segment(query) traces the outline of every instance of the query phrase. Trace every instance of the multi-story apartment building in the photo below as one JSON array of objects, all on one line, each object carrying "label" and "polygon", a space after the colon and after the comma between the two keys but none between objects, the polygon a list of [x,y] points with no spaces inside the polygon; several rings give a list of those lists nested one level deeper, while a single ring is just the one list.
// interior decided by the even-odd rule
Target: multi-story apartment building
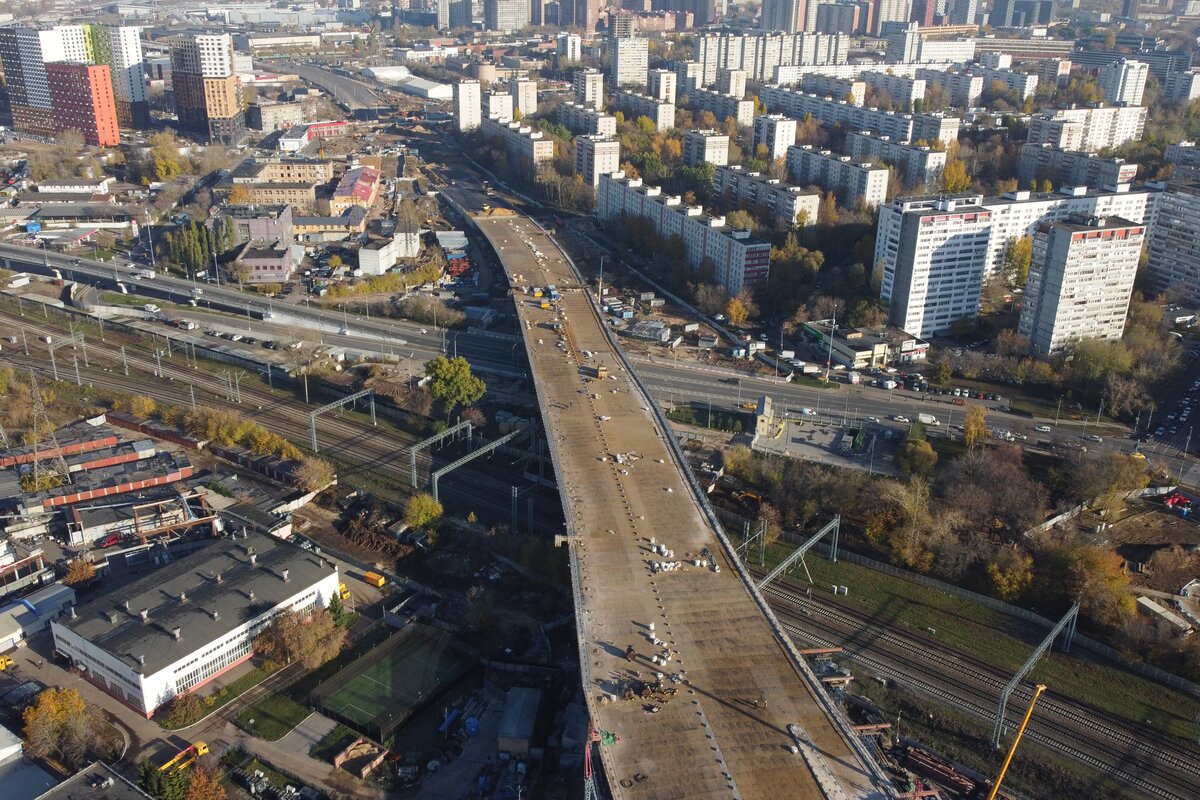
[{"label": "multi-story apartment building", "polygon": [[120,135],[109,67],[78,63],[61,62],[45,64],[55,122],[59,130],[79,130],[88,144],[103,147],[114,147],[120,144]]},{"label": "multi-story apartment building", "polygon": [[747,74],[743,69],[722,68],[717,70],[716,76],[715,89],[718,93],[741,99],[746,96]]},{"label": "multi-story apartment building", "polygon": [[669,130],[674,127],[676,106],[672,103],[656,99],[650,96],[633,91],[619,90],[612,95],[612,107],[625,113],[627,119],[635,119],[644,116],[650,119],[654,124],[656,130],[661,131]]},{"label": "multi-story apartment building", "polygon": [[784,228],[816,224],[821,197],[820,193],[754,172],[748,172],[741,165],[719,166],[714,173],[714,195],[720,198],[725,206],[736,206],[742,208],[764,209],[766,214],[777,227]]},{"label": "multi-story apartment building", "polygon": [[[922,35],[916,23],[911,23],[905,29],[887,35],[886,58],[888,62],[904,63],[911,62],[932,64],[937,63],[964,64],[974,60],[976,51],[974,39],[936,39]],[[904,6],[904,0],[899,0],[900,4]]]},{"label": "multi-story apartment building", "polygon": [[119,126],[130,128],[149,127],[150,119],[146,77],[139,26],[111,26],[95,24],[81,25],[87,61],[95,64],[109,66]]},{"label": "multi-story apartment building", "polygon": [[1149,73],[1149,65],[1145,62],[1123,58],[1099,68],[1099,81],[1104,94],[1105,103],[1121,105],[1141,105],[1144,91]]},{"label": "multi-story apartment building", "polygon": [[1084,338],[1118,340],[1122,337],[1147,226],[1116,217],[1081,217],[1039,223],[1034,233],[1029,275],[1017,331],[1029,339],[1031,353],[1046,356],[1066,348],[1073,342]]},{"label": "multi-story apartment building", "polygon": [[494,92],[487,92],[482,95],[481,102],[481,113],[483,117],[494,116],[510,119],[514,118],[514,100],[511,94]]},{"label": "multi-story apartment building", "polygon": [[602,110],[605,106],[604,99],[604,75],[595,69],[582,69],[575,72],[573,76],[573,90],[575,102]]},{"label": "multi-story apartment building", "polygon": [[1163,85],[1163,96],[1166,101],[1175,104],[1186,103],[1200,97],[1200,69],[1189,69],[1169,73]]},{"label": "multi-story apartment building", "polygon": [[669,70],[661,69],[649,70],[647,85],[647,94],[656,99],[674,104],[677,96],[677,77],[675,73]]},{"label": "multi-story apartment building", "polygon": [[770,114],[754,117],[752,149],[753,156],[758,157],[759,147],[766,147],[766,157],[771,161],[786,157],[787,149],[795,144],[796,140],[797,123],[795,119],[778,114]]},{"label": "multi-story apartment building", "polygon": [[978,74],[982,77],[984,90],[990,89],[994,83],[998,83],[1017,95],[1023,101],[1033,96],[1036,91],[1039,80],[1038,75],[1020,72],[1009,69],[1005,69],[982,67],[972,67],[971,72]]},{"label": "multi-story apartment building", "polygon": [[801,119],[809,113],[816,120],[828,126],[843,124],[856,130],[871,130],[901,141],[941,141],[949,144],[957,139],[960,126],[959,118],[936,114],[899,114],[855,106],[847,102],[768,85],[761,87],[759,97],[771,111]]},{"label": "multi-story apartment building", "polygon": [[615,116],[600,111],[589,105],[584,105],[574,102],[567,101],[562,103],[557,107],[556,116],[558,123],[564,125],[574,133],[584,135],[596,135],[606,137],[614,137],[616,133],[616,120]]},{"label": "multi-story apartment building", "polygon": [[582,39],[578,34],[568,33],[559,33],[556,38],[556,55],[561,63],[576,63],[580,61],[582,57]]},{"label": "multi-story apartment building", "polygon": [[242,86],[234,67],[234,51],[230,34],[197,34],[173,38],[170,42],[172,66],[172,85],[180,128],[194,135],[229,145],[239,144],[246,136]]},{"label": "multi-story apartment building", "polygon": [[649,69],[648,40],[640,37],[631,37],[610,40],[612,55],[610,74],[614,87],[624,87],[628,86],[645,87]]},{"label": "multi-story apartment building", "polygon": [[815,26],[817,4],[816,0],[763,0],[760,24],[761,29],[768,32],[780,32],[792,34],[812,30]]},{"label": "multi-story apartment building", "polygon": [[482,123],[482,95],[479,81],[460,81],[453,86],[452,110],[456,129],[461,132],[478,129]]},{"label": "multi-story apartment building", "polygon": [[1073,186],[1084,185],[1105,188],[1113,188],[1121,184],[1129,184],[1137,177],[1138,165],[1118,158],[1102,157],[1094,154],[1062,150],[1049,145],[1026,144],[1022,147],[1018,177],[1019,185],[1027,187],[1035,180],[1049,180],[1056,186]]},{"label": "multi-story apartment building", "polygon": [[732,117],[740,127],[748,127],[752,125],[755,107],[754,101],[723,94],[705,89],[698,88],[687,94],[688,106],[696,111],[710,111],[719,122]]},{"label": "multi-story apartment building", "polygon": [[915,102],[924,99],[926,90],[926,82],[922,78],[878,71],[864,71],[859,78],[870,88],[875,96],[887,95],[895,102],[901,104],[906,110],[911,110]]},{"label": "multi-story apartment building", "polygon": [[809,145],[789,147],[787,151],[787,169],[791,181],[799,185],[816,185],[826,191],[835,192],[845,206],[854,206],[861,202],[870,207],[880,206],[885,202],[890,174],[888,169],[856,161],[849,156],[841,156],[826,150],[818,150]]},{"label": "multi-story apartment building", "polygon": [[791,33],[762,32],[701,34],[696,37],[694,60],[703,65],[703,86],[715,83],[717,70],[722,68],[744,70],[751,81],[773,80],[775,68],[780,66],[846,64],[852,39],[845,34]]},{"label": "multi-story apartment building", "polygon": [[675,65],[677,80],[677,94],[686,95],[695,89],[703,86],[703,65],[696,62],[680,62]]},{"label": "multi-story apartment building", "polygon": [[641,180],[628,178],[621,171],[601,177],[597,195],[597,215],[605,224],[618,224],[622,218],[642,218],[650,222],[663,238],[678,237],[683,243],[686,261],[695,270],[706,260],[711,265],[715,279],[733,296],[744,290],[764,289],[769,276],[771,244],[757,238],[748,230],[736,229],[726,225],[724,217],[708,215],[699,206],[685,206],[679,197],[664,195],[660,187],[644,186]]},{"label": "multi-story apartment building", "polygon": [[980,74],[964,71],[946,71],[929,68],[922,68],[916,71],[916,77],[925,81],[928,87],[938,87],[946,101],[953,107],[972,107],[978,105],[984,88],[984,77]]},{"label": "multi-story apartment building", "polygon": [[839,33],[850,35],[866,33],[866,18],[872,4],[853,2],[831,2],[818,4],[815,28],[818,33],[835,34]]},{"label": "multi-story apartment building", "polygon": [[537,112],[538,100],[537,81],[523,78],[510,78],[508,82],[508,92],[513,98],[514,110],[523,116],[527,116]]},{"label": "multi-story apartment building", "polygon": [[508,119],[489,117],[483,120],[481,128],[483,134],[486,138],[501,141],[505,146],[510,165],[528,180],[535,178],[540,167],[551,163],[554,157],[554,147],[553,140],[547,139],[542,132]]},{"label": "multi-story apartment building", "polygon": [[886,136],[878,136],[865,131],[859,132],[847,132],[844,148],[849,156],[859,162],[876,161],[895,167],[902,183],[907,187],[935,186],[945,166],[947,156],[945,150],[934,150],[927,146],[896,141]]},{"label": "multi-story apartment building", "polygon": [[892,324],[923,337],[944,332],[958,319],[976,316],[984,280],[1003,271],[1004,251],[1009,242],[1034,234],[1037,224],[1078,214],[1094,216],[1119,216],[1138,223],[1146,219],[1152,194],[1148,191],[1089,192],[1081,187],[1050,194],[1034,194],[1022,191],[986,199],[979,195],[901,198],[880,209],[874,263],[882,265],[881,298],[890,304]]},{"label": "multi-story apartment building", "polygon": [[484,17],[486,30],[508,33],[515,32],[529,25],[529,3],[525,0],[484,0]]},{"label": "multi-story apartment building", "polygon": [[1050,144],[1061,149],[1093,152],[1099,150],[1116,148],[1128,141],[1139,139],[1143,133],[1147,116],[1147,109],[1140,106],[1106,106],[1102,104],[1091,108],[1052,109],[1033,115],[1029,125],[1028,142],[1035,144]]},{"label": "multi-story apartment building", "polygon": [[48,137],[57,131],[51,103],[50,90],[45,64],[67,60],[61,32],[24,27],[1,27],[0,32],[0,62],[3,68],[13,126],[17,130]]},{"label": "multi-story apartment building", "polygon": [[610,174],[620,170],[620,143],[616,140],[605,137],[581,135],[575,137],[575,173],[581,175],[585,183],[594,187],[598,185],[602,175]]},{"label": "multi-story apartment building", "polygon": [[719,167],[728,164],[729,150],[729,138],[726,134],[711,130],[688,130],[683,133],[682,156],[685,165],[694,166],[707,162]]},{"label": "multi-story apartment building", "polygon": [[1194,306],[1200,303],[1200,183],[1190,179],[1185,181],[1171,181],[1156,199],[1148,242],[1148,258],[1146,270],[1150,286],[1157,292],[1170,292],[1181,301]]},{"label": "multi-story apartment building", "polygon": [[801,77],[797,87],[804,92],[844,100],[858,106],[864,105],[866,100],[866,83],[858,78],[840,77],[815,73],[804,73]]},{"label": "multi-story apartment building", "polygon": [[251,158],[243,161],[234,169],[230,177],[231,183],[236,184],[283,182],[293,183],[298,182],[313,184],[329,182],[333,176],[333,163],[325,160],[302,158]]},{"label": "multi-story apartment building", "polygon": [[298,102],[262,102],[251,104],[247,109],[247,126],[252,129],[267,132],[286,129],[303,123],[305,114],[303,104]]}]

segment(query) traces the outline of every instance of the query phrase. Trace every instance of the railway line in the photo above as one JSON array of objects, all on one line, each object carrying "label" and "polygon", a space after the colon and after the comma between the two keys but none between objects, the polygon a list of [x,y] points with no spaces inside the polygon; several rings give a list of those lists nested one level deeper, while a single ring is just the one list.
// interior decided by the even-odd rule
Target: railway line
[{"label": "railway line", "polygon": [[[769,586],[764,592],[779,618],[794,637],[817,646],[844,646],[855,662],[875,673],[984,719],[992,720],[1001,688],[1012,676],[973,655],[947,652],[941,643],[880,626],[858,611],[828,602],[816,603],[778,584]],[[1046,747],[1139,790],[1147,796],[1175,800],[1186,800],[1200,794],[1200,763],[1196,749],[1186,743],[1164,737],[1148,738],[1147,732],[1107,712],[1047,692],[1026,735]],[[1020,686],[1009,705],[1010,714],[1014,714],[1029,700],[1029,688]]]},{"label": "railway line", "polygon": [[[118,346],[89,339],[87,347],[89,365],[78,364],[79,375],[87,384],[126,393],[137,392],[159,401],[185,406],[191,405],[190,385],[195,390],[196,404],[236,411],[295,442],[307,442],[308,416],[312,407],[298,400],[250,387],[241,388],[242,403],[230,401],[222,394],[223,388],[210,373],[179,365],[164,357],[160,365],[153,356],[139,349],[127,348],[125,359],[131,374],[125,377]],[[341,474],[353,481],[358,475],[379,474],[402,486],[409,483],[411,466],[404,452],[419,439],[382,421],[379,428],[350,418],[328,415],[319,420],[317,437],[323,453],[352,455],[355,465]],[[474,510],[498,520],[507,520],[511,515],[512,471],[507,459],[500,457],[501,464],[493,464],[487,457],[442,480],[439,492],[448,505]],[[33,369],[46,378],[53,374],[45,346],[34,338],[41,335],[62,336],[63,327],[0,310],[0,320],[24,327],[29,340],[30,356],[12,348],[0,354],[0,363],[7,362],[22,370]],[[435,467],[433,454],[423,451],[418,457],[418,475],[427,475]],[[556,495],[548,498],[538,495],[535,501],[541,509],[558,508]],[[59,362],[59,378],[73,379],[76,367]],[[545,526],[554,526],[553,514],[538,514]]]}]

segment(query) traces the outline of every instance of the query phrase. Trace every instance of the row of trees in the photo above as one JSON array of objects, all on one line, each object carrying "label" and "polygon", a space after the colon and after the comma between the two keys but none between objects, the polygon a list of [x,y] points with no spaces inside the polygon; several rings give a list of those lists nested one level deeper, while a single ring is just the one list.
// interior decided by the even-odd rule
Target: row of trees
[{"label": "row of trees", "polygon": [[229,250],[234,245],[235,231],[233,221],[227,217],[222,217],[212,227],[198,224],[193,220],[176,231],[167,233],[164,237],[170,261],[180,265],[190,277],[206,272],[216,264],[219,256]]}]

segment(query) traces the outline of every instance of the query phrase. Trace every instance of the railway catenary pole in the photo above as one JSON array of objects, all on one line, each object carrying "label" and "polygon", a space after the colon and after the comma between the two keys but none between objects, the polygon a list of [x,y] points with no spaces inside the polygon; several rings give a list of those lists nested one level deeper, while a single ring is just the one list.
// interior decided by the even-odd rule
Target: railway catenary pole
[{"label": "railway catenary pole", "polygon": [[1063,639],[1063,652],[1069,652],[1075,629],[1080,604],[1076,601],[1063,617],[1030,655],[1023,666],[1001,690],[991,741],[993,748],[998,749],[1005,730],[1005,714],[1008,701],[1016,687],[1033,668],[1044,654],[1051,646],[1060,633],[1065,631]]}]

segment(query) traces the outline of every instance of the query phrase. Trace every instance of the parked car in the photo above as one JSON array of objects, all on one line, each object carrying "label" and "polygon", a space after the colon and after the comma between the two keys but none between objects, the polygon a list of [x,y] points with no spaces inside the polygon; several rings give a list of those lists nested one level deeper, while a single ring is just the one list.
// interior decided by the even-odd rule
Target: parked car
[{"label": "parked car", "polygon": [[1052,432],[1051,426],[1042,424],[1044,425],[1039,425],[1035,427],[1035,431],[1045,433]]}]

